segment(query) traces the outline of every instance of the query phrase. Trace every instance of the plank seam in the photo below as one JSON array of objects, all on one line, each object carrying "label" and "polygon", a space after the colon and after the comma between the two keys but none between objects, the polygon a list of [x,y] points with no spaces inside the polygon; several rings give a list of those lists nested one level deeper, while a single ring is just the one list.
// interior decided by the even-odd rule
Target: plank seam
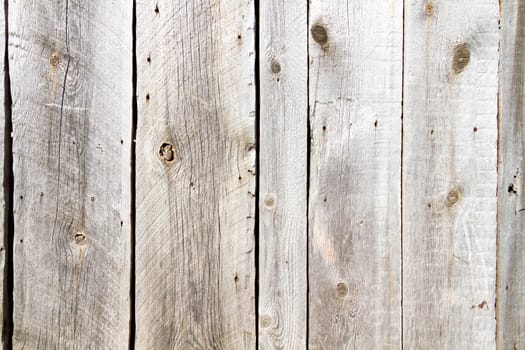
[{"label": "plank seam", "polygon": [[3,187],[5,203],[4,216],[4,246],[5,254],[3,292],[3,318],[2,343],[7,350],[12,349],[13,324],[14,326],[13,315],[13,253],[14,221],[13,208],[14,185],[13,176],[12,131],[12,106],[11,83],[9,70],[8,41],[9,37],[8,32],[8,0],[4,0],[5,37],[4,68],[4,116],[5,120],[4,131],[4,152]]},{"label": "plank seam", "polygon": [[260,50],[259,46],[260,42],[260,17],[260,8],[259,0],[254,0],[254,26],[255,30],[254,37],[254,49],[255,53],[254,66],[255,94],[255,108],[256,112],[255,125],[255,141],[256,145],[255,170],[256,175],[255,180],[255,207],[254,230],[254,241],[255,251],[254,255],[255,273],[254,279],[255,305],[255,349],[259,348],[259,268],[259,253],[260,249],[259,234],[259,225],[260,221],[259,212],[260,184],[260,103],[261,99],[260,94],[261,89],[260,84]]},{"label": "plank seam", "polygon": [[404,159],[404,107],[405,85],[405,46],[406,4],[406,0],[403,0],[403,5],[402,18],[403,22],[402,35],[403,36],[402,43],[402,54],[401,58],[402,62],[401,69],[401,141],[400,155],[401,157],[400,168],[400,251],[401,266],[400,271],[401,276],[400,279],[401,296],[400,305],[400,313],[401,317],[400,324],[401,331],[400,338],[401,345],[400,343],[401,350],[403,350],[404,344],[404,310],[403,306],[404,288],[404,266],[403,257],[404,253],[403,244],[403,238],[404,228],[403,224],[404,212],[403,206],[404,200],[404,173],[403,169]]},{"label": "plank seam", "polygon": [[138,115],[137,94],[137,77],[136,22],[136,1],[133,1],[132,10],[132,102],[130,156],[130,234],[130,278],[129,305],[130,309],[129,332],[129,350],[133,350],[135,347],[136,322],[135,317],[135,304],[136,300],[135,295],[136,274],[135,269],[136,218],[136,139]]},{"label": "plank seam", "polygon": [[306,339],[305,341],[307,350],[309,347],[309,331],[310,321],[309,298],[310,292],[309,269],[309,251],[310,241],[309,243],[310,231],[309,222],[310,216],[309,212],[310,196],[309,198],[310,184],[311,158],[311,135],[310,112],[310,50],[309,39],[310,17],[310,1],[307,1],[306,16],[306,35],[307,41],[306,45],[307,59],[306,75],[307,93],[306,99],[307,103],[307,147],[306,170]]}]

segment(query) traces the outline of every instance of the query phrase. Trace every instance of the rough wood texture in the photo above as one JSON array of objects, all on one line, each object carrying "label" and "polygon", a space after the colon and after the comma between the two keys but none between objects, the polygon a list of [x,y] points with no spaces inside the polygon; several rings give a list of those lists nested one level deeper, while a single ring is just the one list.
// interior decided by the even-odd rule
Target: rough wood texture
[{"label": "rough wood texture", "polygon": [[132,71],[132,4],[128,2],[57,0],[50,1],[17,0],[9,2],[9,59],[13,100],[14,216],[15,227],[14,260],[14,349],[88,349],[127,349],[129,329],[130,225],[130,166]]},{"label": "rough wood texture", "polygon": [[259,218],[259,348],[264,349],[306,349],[307,299],[307,213],[306,209],[307,187],[308,126],[307,87],[307,1],[260,1],[260,91],[261,95],[260,114],[260,142],[259,183],[260,187]]},{"label": "rough wood texture", "polygon": [[524,179],[525,173],[525,135],[524,131],[525,117],[525,2],[521,0],[503,0],[501,4],[501,24],[502,32],[500,50],[500,106],[499,129],[500,144],[499,151],[499,186],[498,221],[499,225],[498,246],[497,322],[497,341],[498,349],[525,349],[525,343],[525,183]]},{"label": "rough wood texture", "polygon": [[5,93],[5,85],[6,69],[5,54],[6,50],[5,15],[5,8],[0,4],[0,164],[3,168],[0,172],[0,182],[2,185],[2,190],[0,190],[0,215],[1,219],[0,230],[0,329],[1,340],[0,345],[0,349],[4,349],[9,341],[9,327],[7,318],[9,311],[9,307],[6,293],[7,289],[7,282],[5,278],[6,272],[6,252],[8,247],[6,245],[6,237],[9,219],[8,216],[8,204],[6,201],[6,195],[10,191],[8,178],[6,175],[6,165],[4,162],[6,158],[5,149],[5,123],[6,117],[5,113],[10,107],[6,106]]},{"label": "rough wood texture", "polygon": [[310,3],[310,106],[311,138],[309,252],[309,321],[309,344],[311,349],[351,349],[400,348],[401,334],[401,247],[400,204],[402,45],[402,30],[403,16],[402,1],[327,1],[315,0]]},{"label": "rough wood texture", "polygon": [[420,0],[408,0],[405,9],[405,48],[403,182],[403,309],[404,349],[465,349],[469,348],[490,349],[495,347],[495,306],[497,147],[498,0],[467,0],[424,2]]},{"label": "rough wood texture", "polygon": [[160,0],[156,2],[137,2],[138,121],[137,150],[136,309],[136,349],[247,349],[255,347],[255,266],[254,227],[255,160],[254,5],[251,0],[225,1],[206,0],[201,2]]}]

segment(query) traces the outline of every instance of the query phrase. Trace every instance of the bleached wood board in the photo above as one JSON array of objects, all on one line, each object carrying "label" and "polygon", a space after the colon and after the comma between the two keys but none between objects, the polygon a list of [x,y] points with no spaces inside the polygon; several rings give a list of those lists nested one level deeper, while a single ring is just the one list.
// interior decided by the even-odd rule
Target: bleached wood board
[{"label": "bleached wood board", "polygon": [[129,333],[130,249],[130,174],[132,75],[132,2],[59,0],[18,0],[9,2],[9,61],[13,102],[14,232],[14,349],[127,349]]},{"label": "bleached wood board", "polygon": [[307,99],[308,80],[307,31],[307,1],[260,1],[260,65],[260,108],[259,215],[259,349],[306,349],[307,300],[307,208],[308,106]]},{"label": "bleached wood board", "polygon": [[408,349],[465,349],[474,347],[478,349],[493,349],[495,345],[495,320],[497,167],[498,0],[423,1],[408,0],[405,9],[404,123],[403,172],[403,309],[404,347]]},{"label": "bleached wood board", "polygon": [[403,14],[402,1],[329,1],[313,0],[310,7],[310,102],[311,146],[309,228],[309,287],[309,344],[311,349],[344,349],[401,348],[401,216],[400,197],[402,65],[402,36]]},{"label": "bleached wood board", "polygon": [[137,130],[136,195],[137,211],[136,244],[136,349],[249,349],[255,347],[255,248],[254,244],[255,192],[255,89],[254,4],[251,0],[221,1],[206,0],[201,2],[160,0],[137,3],[138,126]]},{"label": "bleached wood board", "polygon": [[5,130],[6,112],[10,107],[8,108],[5,93],[6,63],[5,59],[6,45],[6,37],[5,8],[1,6],[0,11],[0,72],[0,164],[4,167],[0,174],[0,182],[3,186],[0,192],[0,215],[2,221],[0,225],[0,328],[1,340],[0,345],[0,349],[6,349],[9,342],[9,308],[7,292],[6,269],[6,255],[8,248],[7,244],[8,224],[9,220],[8,215],[8,203],[6,199],[10,190],[9,185],[9,179],[7,175],[7,164],[5,162],[6,158],[5,137]]},{"label": "bleached wood board", "polygon": [[500,85],[499,128],[499,155],[498,222],[499,226],[497,263],[498,267],[497,302],[497,341],[498,349],[525,349],[525,195],[525,177],[525,135],[524,131],[525,117],[525,2],[520,0],[502,0],[501,5]]}]

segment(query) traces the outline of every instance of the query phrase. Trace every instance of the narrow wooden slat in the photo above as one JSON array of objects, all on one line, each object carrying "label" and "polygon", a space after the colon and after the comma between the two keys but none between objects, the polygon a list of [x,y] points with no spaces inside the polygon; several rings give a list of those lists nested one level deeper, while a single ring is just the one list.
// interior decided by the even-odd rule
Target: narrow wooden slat
[{"label": "narrow wooden slat", "polygon": [[138,125],[137,136],[136,202],[137,206],[136,250],[136,349],[250,349],[255,347],[255,251],[254,247],[255,185],[255,160],[254,3],[250,0],[222,1],[158,1],[137,2]]},{"label": "narrow wooden slat", "polygon": [[495,306],[497,144],[498,0],[423,1],[408,0],[405,9],[405,45],[403,187],[403,307],[404,349],[493,349],[495,345]]},{"label": "narrow wooden slat", "polygon": [[401,348],[401,215],[400,198],[402,63],[402,33],[403,14],[402,1],[342,1],[313,0],[310,9],[310,92],[311,149],[309,225],[309,309],[309,349],[358,349]]},{"label": "narrow wooden slat", "polygon": [[259,348],[264,349],[306,349],[307,299],[307,154],[308,134],[307,107],[307,1],[271,1],[260,1],[260,65],[260,87],[261,101],[260,106],[259,219]]},{"label": "narrow wooden slat", "polygon": [[6,316],[8,317],[9,309],[7,294],[7,281],[5,280],[6,266],[6,253],[8,248],[6,245],[7,241],[6,239],[8,227],[8,204],[6,201],[6,195],[10,190],[6,175],[6,166],[5,161],[6,157],[5,150],[5,130],[6,112],[7,108],[5,98],[5,86],[6,64],[4,56],[6,48],[5,17],[5,12],[4,7],[0,6],[0,101],[0,164],[4,167],[0,172],[0,184],[4,185],[0,193],[0,215],[2,222],[0,225],[0,329],[1,340],[0,345],[0,349],[5,349],[8,342],[9,334],[9,327]]},{"label": "narrow wooden slat", "polygon": [[9,59],[13,100],[14,222],[14,349],[127,349],[129,333],[130,221],[130,168],[132,73],[132,2],[83,1],[69,0],[50,1],[17,0],[9,2]]},{"label": "narrow wooden slat", "polygon": [[499,226],[497,263],[498,267],[497,302],[497,341],[498,349],[525,349],[525,183],[524,179],[525,173],[525,134],[524,130],[525,118],[525,2],[520,0],[503,0],[501,4],[501,17],[500,78],[499,157],[498,220]]}]

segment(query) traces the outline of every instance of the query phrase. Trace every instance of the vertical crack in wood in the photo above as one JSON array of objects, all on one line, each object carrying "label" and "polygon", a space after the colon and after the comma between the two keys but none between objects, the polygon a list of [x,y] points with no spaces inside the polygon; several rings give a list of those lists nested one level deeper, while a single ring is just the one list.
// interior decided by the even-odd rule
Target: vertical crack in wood
[{"label": "vertical crack in wood", "polygon": [[254,65],[256,117],[255,126],[256,158],[255,163],[256,174],[255,185],[255,211],[254,230],[255,252],[254,256],[255,272],[254,280],[256,285],[254,289],[255,295],[255,348],[259,349],[259,262],[259,222],[260,174],[260,99],[260,49],[259,44],[260,22],[259,0],[254,0],[254,14],[255,22],[254,26],[255,30],[254,37],[254,43],[255,59]]},{"label": "vertical crack in wood", "polygon": [[132,106],[132,115],[130,151],[130,187],[131,191],[130,196],[130,246],[130,296],[129,301],[130,305],[129,338],[129,350],[135,349],[135,329],[136,325],[135,316],[135,283],[136,279],[135,272],[135,251],[136,205],[136,187],[135,183],[136,175],[136,139],[138,112],[137,101],[137,77],[136,32],[136,1],[133,1],[132,18]]},{"label": "vertical crack in wood", "polygon": [[4,74],[4,116],[5,120],[4,131],[4,160],[3,187],[5,203],[3,224],[4,228],[4,238],[5,260],[4,264],[3,299],[3,315],[2,342],[4,349],[12,350],[13,321],[13,245],[14,227],[13,204],[13,175],[12,166],[13,162],[12,147],[12,109],[11,84],[9,71],[8,48],[8,0],[4,0],[5,29]]},{"label": "vertical crack in wood", "polygon": [[309,300],[310,285],[309,278],[309,234],[310,230],[309,223],[310,219],[309,210],[310,178],[311,156],[311,136],[310,111],[310,62],[309,39],[310,17],[310,1],[308,1],[306,11],[306,32],[307,44],[306,48],[307,52],[307,63],[306,74],[307,94],[306,98],[307,104],[307,139],[306,180],[306,339],[305,343],[307,348],[309,347],[309,319],[310,321]]},{"label": "vertical crack in wood", "polygon": [[404,175],[403,171],[404,155],[404,106],[405,84],[405,39],[406,1],[403,0],[402,20],[403,24],[402,33],[403,37],[402,41],[401,72],[401,127],[400,172],[400,260],[400,286],[401,290],[400,311],[400,344],[401,350],[403,350],[404,344],[404,311],[403,306],[404,288],[403,290],[404,282],[404,268],[403,257],[404,253],[403,246],[403,217],[404,213],[403,209],[404,197]]}]

